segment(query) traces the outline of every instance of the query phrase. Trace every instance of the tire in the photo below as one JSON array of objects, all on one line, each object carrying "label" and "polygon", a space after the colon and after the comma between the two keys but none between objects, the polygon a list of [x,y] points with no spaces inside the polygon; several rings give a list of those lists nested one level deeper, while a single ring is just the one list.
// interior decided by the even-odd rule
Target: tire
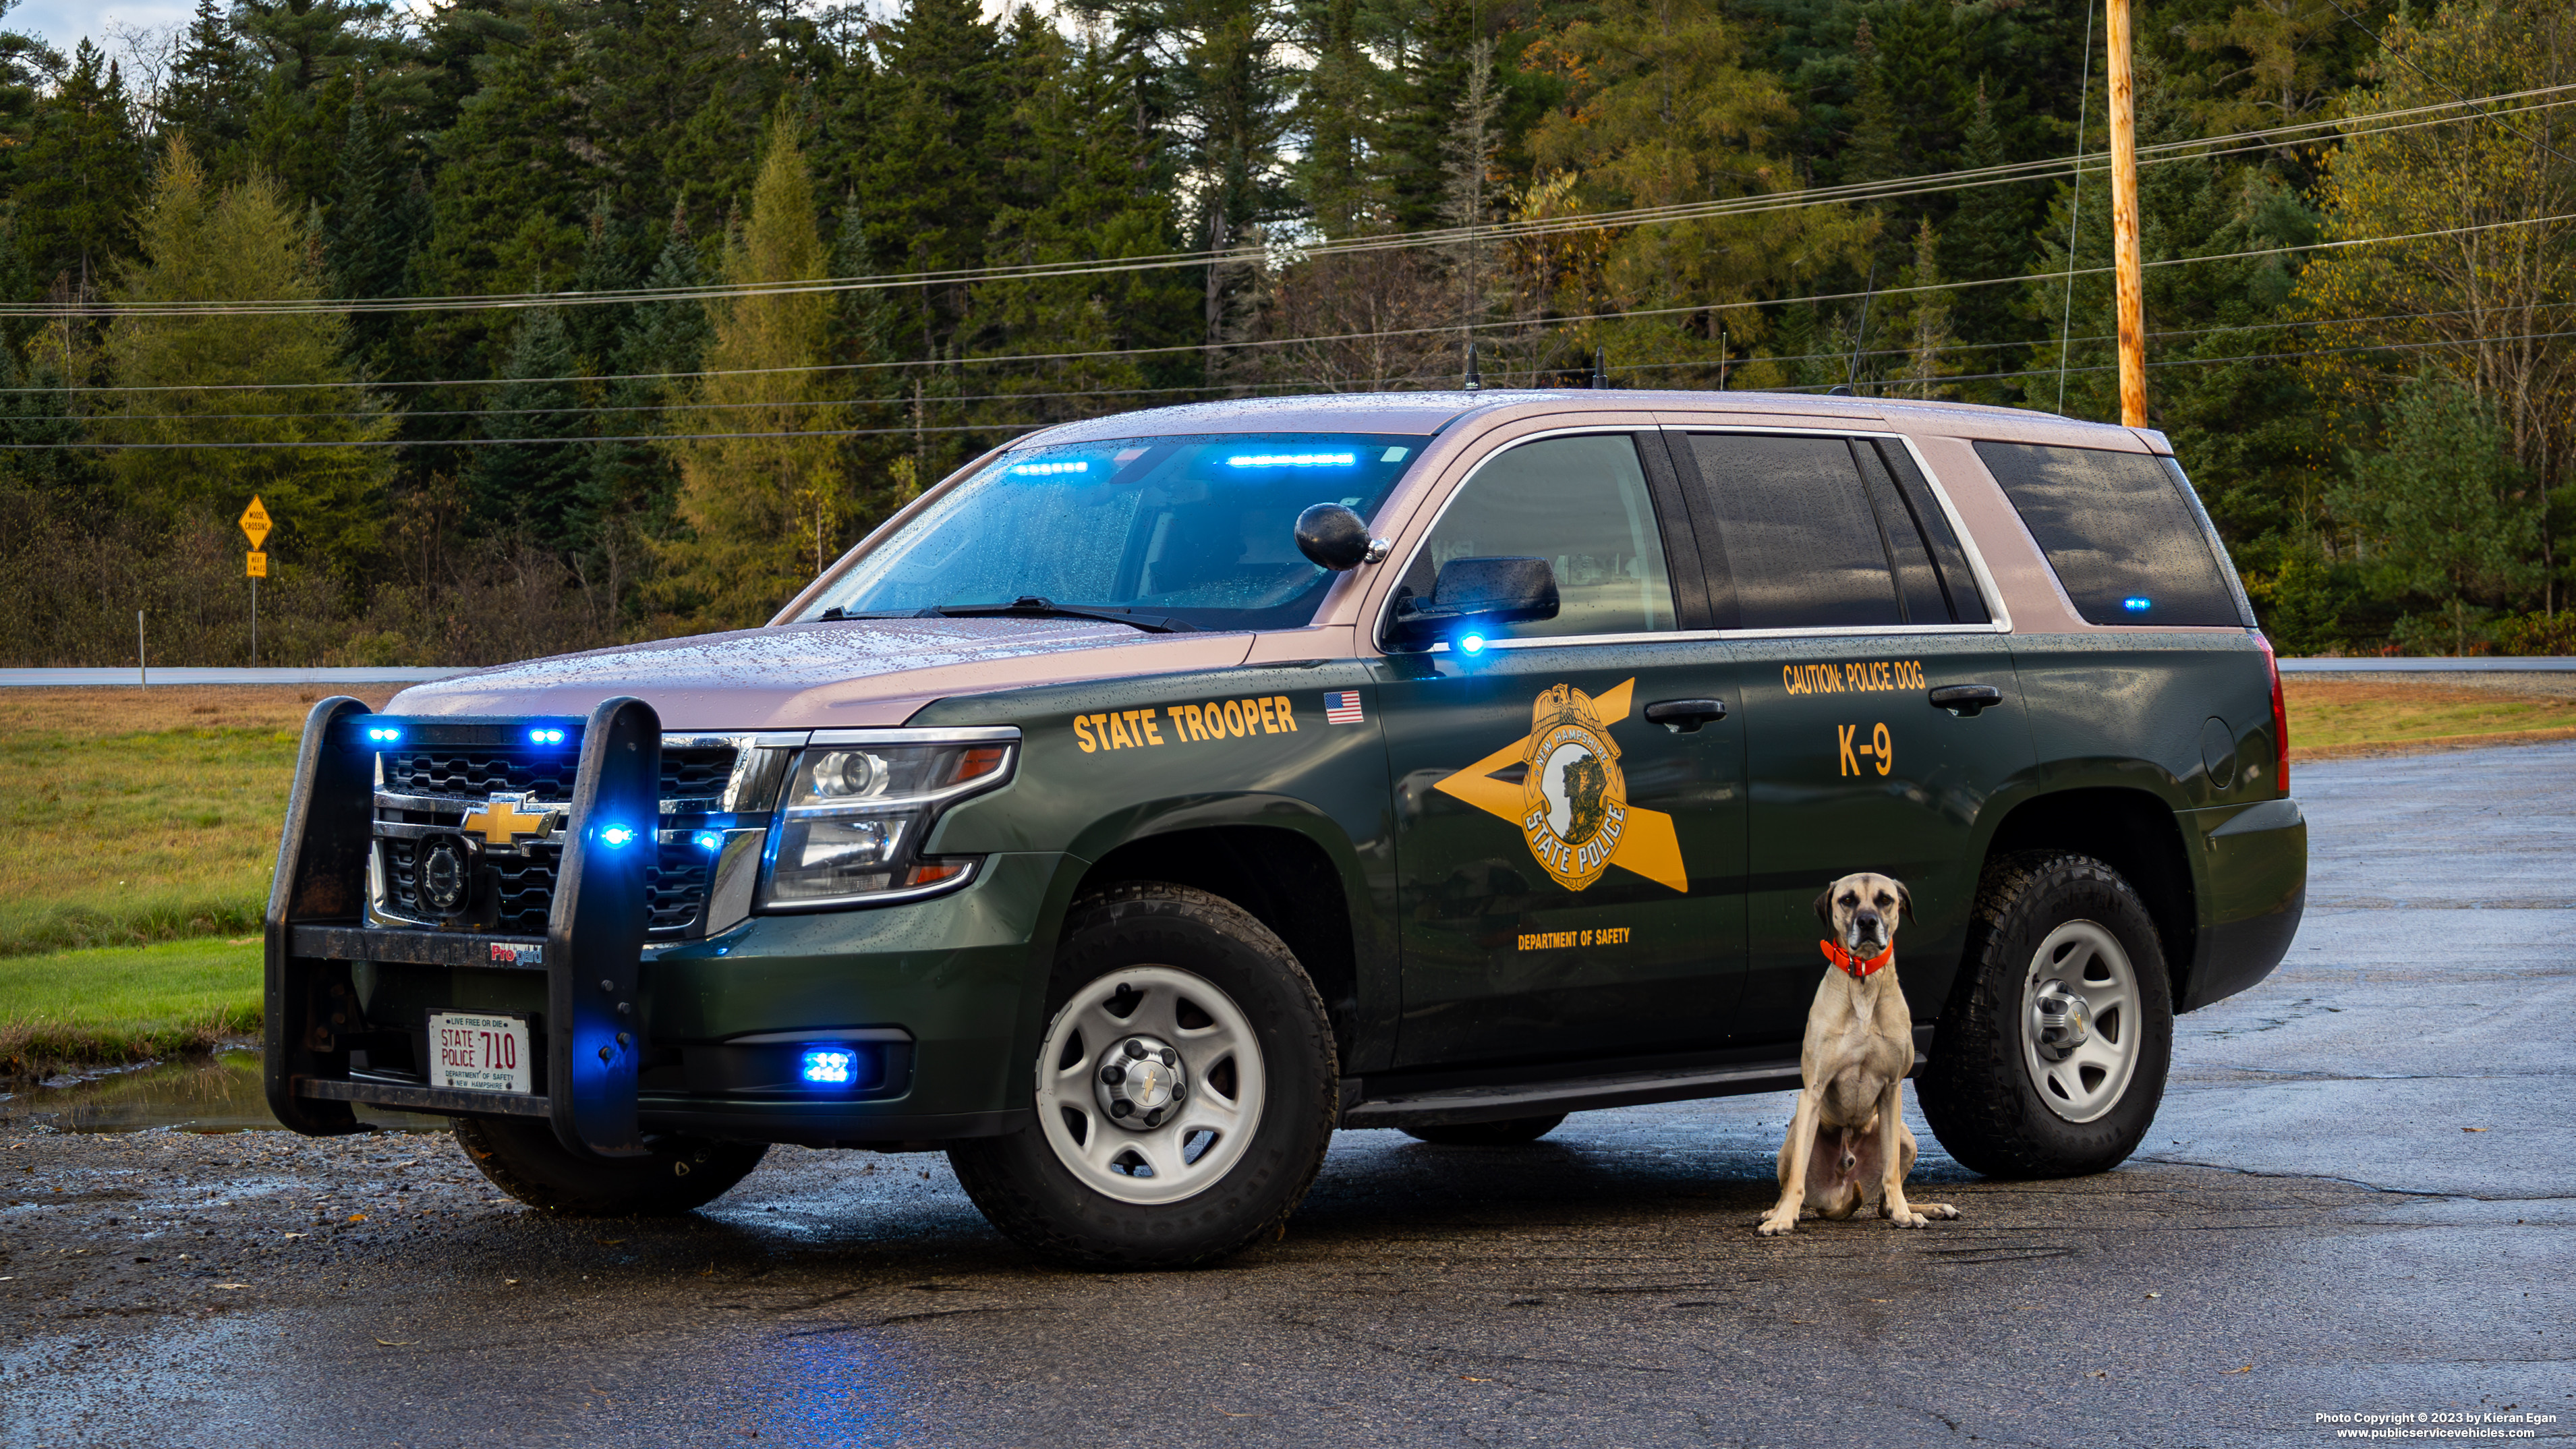
[{"label": "tire", "polygon": [[2089,856],[2031,851],[1991,861],[1981,885],[1955,987],[1939,1025],[1918,1093],[1928,1125],[1954,1159],[1984,1175],[2006,1178],[2051,1178],[2105,1171],[2125,1160],[2142,1140],[2160,1103],[2171,1058],[2173,1025],[2168,968],[2153,921],[2138,893],[2113,868]]},{"label": "tire", "polygon": [[479,1171],[505,1194],[532,1207],[570,1216],[668,1216],[694,1211],[724,1194],[751,1172],[767,1153],[768,1146],[667,1135],[649,1140],[650,1158],[599,1162],[577,1159],[561,1145],[548,1122],[516,1118],[457,1118],[453,1125],[454,1136]]},{"label": "tire", "polygon": [[[962,1186],[990,1222],[1019,1245],[1058,1265],[1087,1270],[1165,1269],[1207,1264],[1279,1233],[1318,1173],[1338,1115],[1338,1064],[1331,1026],[1319,996],[1292,953],[1259,921],[1227,901],[1196,889],[1149,882],[1123,885],[1077,903],[1058,953],[1047,996],[1049,1024],[1032,1067],[1037,1123],[1010,1135],[957,1142],[948,1153]],[[1155,1096],[1176,1069],[1183,1091],[1176,1101]]]},{"label": "tire", "polygon": [[1497,1147],[1524,1145],[1539,1140],[1565,1121],[1566,1113],[1496,1121],[1400,1128],[1407,1135],[1428,1143],[1450,1146]]}]

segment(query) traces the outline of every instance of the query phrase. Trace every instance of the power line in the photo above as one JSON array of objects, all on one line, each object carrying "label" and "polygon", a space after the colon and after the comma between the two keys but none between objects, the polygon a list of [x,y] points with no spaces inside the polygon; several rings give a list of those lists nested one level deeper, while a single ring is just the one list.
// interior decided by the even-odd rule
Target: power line
[{"label": "power line", "polygon": [[[2381,236],[2259,247],[2236,252],[2156,259],[2144,263],[2148,269],[2418,241],[2575,220],[2575,212]],[[1133,348],[944,359],[937,363],[887,362],[811,365],[674,374],[641,374],[628,376],[677,378],[807,373],[926,365],[1005,364],[1205,352],[1204,342]],[[1752,308],[1857,300],[1863,293],[1846,291],[1797,297],[1751,299],[1468,324],[1475,329],[1496,331]],[[363,387],[376,384],[331,382],[315,383],[172,384],[9,388],[0,393],[116,393],[263,390],[285,391]],[[1228,346],[1245,349],[1367,341],[1456,331],[1458,323],[1438,326],[1246,341]],[[1886,296],[2060,280],[2066,273],[2052,272],[1873,289],[1874,295]],[[2108,266],[2075,269],[2075,276],[2102,275],[2111,270]],[[502,380],[527,382],[620,380],[566,378]],[[491,385],[450,381],[417,386]]]},{"label": "power line", "polygon": [[[48,443],[0,443],[0,450],[43,451],[94,448],[124,450],[283,449],[314,449],[528,445],[548,441],[517,438],[457,438],[453,439],[244,442],[239,441],[122,443],[93,441],[71,441]],[[911,436],[917,433],[1032,431],[1055,424],[1022,422],[989,423],[915,428],[828,429],[723,433],[658,434],[572,439],[565,442],[594,443],[786,438],[822,438],[885,435]]]},{"label": "power line", "polygon": [[[605,289],[587,292],[473,294],[449,297],[283,299],[114,305],[24,304],[0,306],[0,317],[81,318],[145,317],[182,318],[329,313],[354,315],[596,305],[635,305],[877,290],[986,281],[1042,280],[1268,260],[1276,252],[1301,258],[1458,244],[1473,234],[1502,240],[1881,200],[1975,186],[2050,179],[2079,172],[2084,161],[2077,156],[1715,201],[1342,239],[1301,246],[1260,245],[1079,263],[1033,263],[763,284],[719,284],[690,288]],[[2356,123],[2563,93],[2571,84],[2333,119],[2311,121],[2139,148],[2140,163],[2202,158],[2201,147],[2331,130],[2352,134]]]},{"label": "power line", "polygon": [[[2372,30],[2338,0],[2327,0],[2344,20],[2369,38],[2385,52],[2419,77],[2448,91],[2464,106],[2476,107],[2479,103],[2469,100],[2455,86],[2434,77],[2415,64],[2412,58],[2390,46],[2381,34]],[[2519,129],[2503,122],[2500,117],[2488,116],[2517,138],[2565,162],[2569,160],[2564,154],[2525,134]]]}]

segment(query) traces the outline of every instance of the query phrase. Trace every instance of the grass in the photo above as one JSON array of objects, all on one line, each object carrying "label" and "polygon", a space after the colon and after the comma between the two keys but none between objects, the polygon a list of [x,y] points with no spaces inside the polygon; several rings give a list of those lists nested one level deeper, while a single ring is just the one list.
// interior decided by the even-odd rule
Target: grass
[{"label": "grass", "polygon": [[0,689],[0,958],[54,951],[252,932],[263,912],[300,730],[311,694],[289,689],[166,688],[154,689],[32,690]]},{"label": "grass", "polygon": [[86,950],[0,960],[0,1075],[22,1075],[53,1062],[119,1063],[211,1048],[223,1039],[257,1033],[262,1015],[262,953],[257,938],[232,938]]},{"label": "grass", "polygon": [[2294,761],[2401,749],[2456,748],[2474,745],[2576,738],[2576,699],[2527,696],[2489,688],[2435,688],[2404,684],[2298,679],[2284,680]]}]

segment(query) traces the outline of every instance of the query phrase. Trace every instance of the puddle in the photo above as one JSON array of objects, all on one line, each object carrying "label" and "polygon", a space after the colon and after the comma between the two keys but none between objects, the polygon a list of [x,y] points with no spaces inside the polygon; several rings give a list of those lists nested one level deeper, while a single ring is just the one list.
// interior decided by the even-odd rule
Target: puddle
[{"label": "puddle", "polygon": [[[124,1070],[55,1078],[43,1085],[0,1094],[0,1131],[43,1127],[62,1132],[109,1133],[168,1127],[203,1132],[279,1129],[264,1096],[258,1051],[228,1050],[206,1057],[164,1062]],[[444,1131],[445,1118],[358,1108],[360,1119],[390,1131]]]}]

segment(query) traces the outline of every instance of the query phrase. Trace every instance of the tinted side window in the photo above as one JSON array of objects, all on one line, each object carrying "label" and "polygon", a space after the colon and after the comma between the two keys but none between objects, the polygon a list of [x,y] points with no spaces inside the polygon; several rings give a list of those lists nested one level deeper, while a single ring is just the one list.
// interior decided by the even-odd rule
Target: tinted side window
[{"label": "tinted side window", "polygon": [[1979,441],[1974,445],[2036,539],[2081,617],[2093,624],[2241,626],[2242,621],[2207,538],[2163,465],[2151,455],[2078,448]]},{"label": "tinted side window", "polygon": [[1716,521],[1739,609],[1738,627],[1749,629],[1899,626],[1907,620],[1891,572],[1889,541],[1883,537],[1849,444],[1839,438],[1692,434],[1692,453]]},{"label": "tinted side window", "polygon": [[1405,576],[1397,596],[1429,597],[1440,566],[1455,558],[1520,556],[1545,558],[1554,570],[1562,601],[1556,619],[1509,626],[1512,638],[1670,631],[1676,627],[1672,585],[1652,497],[1632,439],[1622,433],[1546,439],[1513,447],[1484,463],[1450,502]]},{"label": "tinted side window", "polygon": [[[1881,439],[1865,445],[1892,474],[1906,512],[1923,539],[1952,622],[1982,624],[1991,622],[1991,615],[1982,598],[1964,550],[1931,489],[1905,448],[1893,440]],[[1927,622],[1927,617],[1917,610],[1913,622]]]}]

